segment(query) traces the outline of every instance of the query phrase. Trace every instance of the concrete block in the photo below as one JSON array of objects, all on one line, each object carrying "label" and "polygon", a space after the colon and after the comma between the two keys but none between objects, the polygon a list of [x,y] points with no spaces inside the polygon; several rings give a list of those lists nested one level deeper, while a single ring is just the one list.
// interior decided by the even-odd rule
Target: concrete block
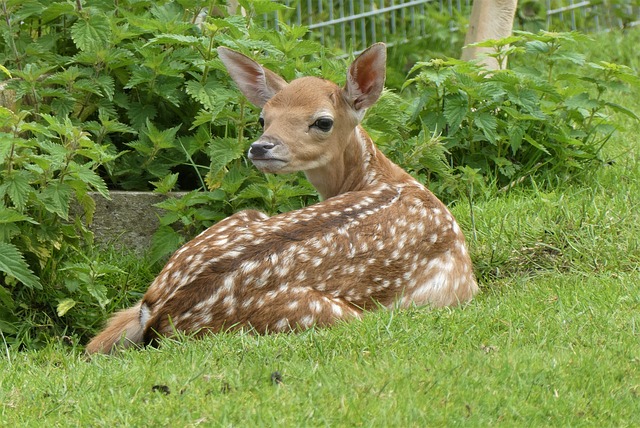
[{"label": "concrete block", "polygon": [[185,194],[177,192],[164,195],[148,192],[120,191],[110,191],[111,200],[107,200],[97,193],[91,195],[96,203],[96,210],[93,222],[89,227],[94,233],[97,245],[112,245],[118,248],[129,249],[137,253],[142,254],[150,248],[152,236],[159,226],[159,219],[163,214],[164,210],[153,206],[170,197],[179,197]]}]

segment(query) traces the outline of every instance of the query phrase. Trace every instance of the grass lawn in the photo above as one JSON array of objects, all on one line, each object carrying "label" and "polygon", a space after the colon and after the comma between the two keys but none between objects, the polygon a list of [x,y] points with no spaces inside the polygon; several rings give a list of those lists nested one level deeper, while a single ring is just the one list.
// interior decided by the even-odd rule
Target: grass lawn
[{"label": "grass lawn", "polygon": [[[640,426],[640,165],[637,146],[638,124],[627,123],[629,130],[616,135],[607,148],[614,160],[610,165],[583,173],[585,177],[562,179],[525,190],[517,189],[474,204],[473,223],[468,205],[462,202],[453,209],[467,234],[483,292],[464,308],[432,310],[424,308],[367,314],[364,320],[294,335],[255,336],[247,333],[217,335],[203,340],[167,340],[157,349],[127,351],[116,357],[84,358],[80,348],[54,343],[41,351],[20,352],[5,348],[0,363],[0,426],[9,426],[357,426],[436,426],[461,424],[519,426]],[[618,102],[639,112],[637,95],[622,95]]]},{"label": "grass lawn", "polygon": [[6,426],[155,426],[228,425],[435,426],[460,423],[542,426],[551,425],[637,426],[640,389],[639,314],[638,271],[619,274],[546,273],[532,277],[516,277],[492,283],[477,300],[461,310],[411,310],[370,314],[365,320],[298,335],[255,336],[247,334],[219,335],[203,341],[167,341],[161,348],[127,352],[117,358],[99,357],[87,362],[82,355],[54,345],[40,352],[10,353],[2,362],[2,420]]}]

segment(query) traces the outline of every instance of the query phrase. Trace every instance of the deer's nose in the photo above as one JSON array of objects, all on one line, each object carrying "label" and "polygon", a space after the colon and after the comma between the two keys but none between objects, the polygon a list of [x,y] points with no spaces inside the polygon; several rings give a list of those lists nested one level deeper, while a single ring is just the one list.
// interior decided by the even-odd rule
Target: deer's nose
[{"label": "deer's nose", "polygon": [[258,141],[251,144],[249,152],[252,156],[257,157],[262,157],[266,155],[269,151],[275,147],[275,144],[267,141]]}]

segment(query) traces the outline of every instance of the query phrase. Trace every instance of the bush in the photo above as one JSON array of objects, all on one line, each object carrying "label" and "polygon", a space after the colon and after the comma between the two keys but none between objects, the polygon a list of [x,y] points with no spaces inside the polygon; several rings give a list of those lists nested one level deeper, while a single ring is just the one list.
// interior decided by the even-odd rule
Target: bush
[{"label": "bush", "polygon": [[601,150],[618,126],[611,120],[615,112],[639,120],[634,113],[611,100],[611,91],[630,86],[635,89],[640,88],[640,80],[628,67],[601,61],[596,63],[587,61],[583,55],[576,52],[576,44],[588,42],[588,37],[575,33],[520,33],[499,41],[487,41],[477,45],[493,47],[498,58],[508,55],[512,66],[507,70],[488,71],[473,64],[453,59],[436,59],[415,64],[405,85],[417,94],[412,110],[413,119],[430,132],[439,135],[448,153],[449,162],[469,188],[475,183],[478,190],[486,187],[507,189],[537,174],[570,175],[582,169],[602,162]]}]

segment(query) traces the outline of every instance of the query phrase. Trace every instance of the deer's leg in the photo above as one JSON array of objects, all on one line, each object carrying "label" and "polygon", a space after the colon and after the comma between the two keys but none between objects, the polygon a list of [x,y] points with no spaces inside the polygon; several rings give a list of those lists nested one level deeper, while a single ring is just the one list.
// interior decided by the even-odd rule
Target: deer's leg
[{"label": "deer's leg", "polygon": [[295,287],[284,290],[273,290],[238,303],[238,315],[243,324],[249,325],[260,333],[281,332],[296,330],[304,330],[313,326],[329,326],[340,320],[348,320],[361,317],[362,310],[343,298],[334,296],[330,294],[305,287]]}]

